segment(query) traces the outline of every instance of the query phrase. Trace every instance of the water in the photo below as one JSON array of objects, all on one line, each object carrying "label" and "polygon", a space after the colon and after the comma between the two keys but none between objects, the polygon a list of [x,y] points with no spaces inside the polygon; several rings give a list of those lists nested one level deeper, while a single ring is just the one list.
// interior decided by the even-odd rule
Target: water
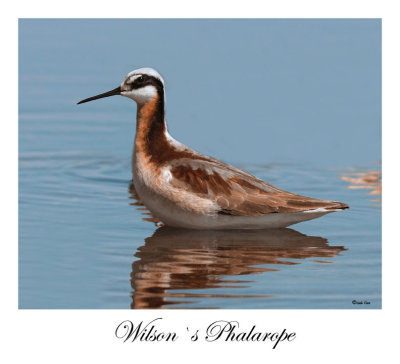
[{"label": "water", "polygon": [[337,199],[349,203],[351,210],[329,215],[313,221],[295,225],[290,229],[230,232],[196,231],[156,227],[153,223],[142,220],[149,217],[129,194],[129,158],[76,151],[49,156],[45,153],[20,154],[20,308],[156,308],[160,307],[247,308],[353,308],[352,300],[370,300],[370,308],[379,308],[381,304],[380,286],[381,280],[380,208],[375,196],[367,194],[366,190],[354,190],[346,188],[349,184],[339,179],[342,172],[338,170],[310,170],[303,166],[285,165],[257,167],[247,166],[249,171],[282,187],[318,197],[333,196]]},{"label": "water", "polygon": [[[174,39],[171,52],[199,37],[207,37],[207,47],[237,54],[228,64],[222,55],[203,51],[201,59],[197,48],[182,57],[178,66],[161,59],[158,66],[148,60],[157,59],[157,51],[168,55],[168,50],[156,36],[162,30],[154,27],[127,52],[125,46],[130,38],[123,30],[129,25],[134,29],[157,21],[103,21],[23,20],[20,25],[19,126],[19,308],[381,308],[380,107],[380,64],[376,60],[380,27],[373,21],[324,22],[288,21],[225,23],[212,22],[211,33],[198,22],[164,21],[161,26]],[[135,104],[119,97],[77,106],[76,101],[117,86],[129,70],[144,65],[155,66],[167,74],[167,112],[171,133],[181,141],[203,152],[224,159],[283,189],[309,196],[346,202],[351,209],[279,230],[224,232],[179,230],[156,226],[130,193],[130,157],[134,132]],[[288,52],[294,49],[297,62],[290,65],[291,72],[304,76],[313,70],[319,74],[329,69],[321,83],[315,78],[301,83],[302,93],[291,94],[299,85],[297,78],[276,79],[265,69],[269,83],[253,84],[260,73],[252,71],[254,59],[283,73]],[[231,81],[237,69],[245,69],[247,75],[238,75],[240,85],[249,80],[257,94],[270,95],[265,101],[245,92],[239,104]],[[335,57],[313,63],[322,43]],[[188,75],[185,65],[190,65],[199,71],[190,75],[194,88],[186,88]],[[112,57],[113,51],[103,53],[108,48],[130,53],[125,57]],[[214,39],[210,34],[219,28],[231,31]],[[238,46],[232,39],[247,36],[249,41]],[[321,88],[328,91],[331,102],[319,95]],[[243,47],[257,58],[248,57],[236,47]],[[301,107],[298,96],[312,108]],[[290,92],[283,97],[282,82]],[[268,47],[261,47],[263,39],[268,39]],[[266,103],[270,106],[266,112],[261,106]],[[275,36],[265,31],[273,27]],[[254,119],[242,122],[248,114]],[[352,304],[354,300],[370,304]],[[218,89],[211,82],[218,80]],[[257,37],[250,37],[256,29]]]}]

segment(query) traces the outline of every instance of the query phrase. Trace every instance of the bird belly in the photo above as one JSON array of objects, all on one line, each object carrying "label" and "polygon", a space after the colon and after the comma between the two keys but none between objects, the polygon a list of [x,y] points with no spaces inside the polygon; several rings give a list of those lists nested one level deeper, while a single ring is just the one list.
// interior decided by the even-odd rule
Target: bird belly
[{"label": "bird belly", "polygon": [[[197,205],[198,210],[186,208],[163,196],[147,186],[138,178],[134,179],[135,188],[140,199],[151,212],[151,213],[167,226],[192,229],[253,229],[282,228],[304,221],[310,220],[324,215],[332,211],[320,209],[316,211],[297,212],[287,213],[270,213],[260,216],[240,216],[220,215],[208,208],[203,208],[202,212]],[[190,205],[190,200],[186,200],[186,204]]]},{"label": "bird belly", "polygon": [[188,213],[183,213],[173,214],[159,218],[168,226],[193,229],[202,229],[219,230],[224,229],[228,230],[233,229],[257,229],[282,228],[304,221],[310,220],[327,214],[329,211],[324,212],[310,213],[301,212],[291,213],[269,213],[262,216],[224,216],[216,215],[212,216],[208,215],[201,216]]}]

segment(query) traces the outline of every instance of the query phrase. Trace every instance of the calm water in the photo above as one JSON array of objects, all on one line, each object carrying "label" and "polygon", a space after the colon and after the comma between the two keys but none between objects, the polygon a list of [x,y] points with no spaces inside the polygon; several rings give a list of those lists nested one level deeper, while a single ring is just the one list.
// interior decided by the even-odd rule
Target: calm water
[{"label": "calm water", "polygon": [[227,232],[182,230],[163,227],[158,228],[151,222],[142,220],[149,217],[143,207],[137,205],[129,192],[130,179],[128,159],[77,150],[63,153],[20,153],[20,308],[157,308],[162,307],[191,308],[353,308],[352,300],[369,300],[371,308],[379,308],[381,304],[381,216],[379,196],[367,194],[372,190],[346,188],[352,185],[338,178],[349,169],[311,169],[304,166],[287,165],[245,166],[249,171],[282,187],[316,197],[331,197],[349,203],[352,209],[294,226],[290,229]]},{"label": "calm water", "polygon": [[[19,127],[19,308],[381,308],[380,101],[380,22],[375,20],[361,21],[191,21],[22,20],[20,24]],[[197,150],[226,160],[284,189],[309,196],[346,202],[351,209],[280,230],[220,232],[179,230],[155,226],[143,206],[138,205],[131,193],[130,157],[134,132],[135,104],[119,97],[77,106],[78,100],[116,87],[129,70],[145,65],[157,67],[167,79],[167,115],[172,135]],[[353,305],[352,300],[369,301],[369,305]],[[181,48],[187,51],[178,61],[175,56]],[[238,92],[238,84],[249,91]]]}]

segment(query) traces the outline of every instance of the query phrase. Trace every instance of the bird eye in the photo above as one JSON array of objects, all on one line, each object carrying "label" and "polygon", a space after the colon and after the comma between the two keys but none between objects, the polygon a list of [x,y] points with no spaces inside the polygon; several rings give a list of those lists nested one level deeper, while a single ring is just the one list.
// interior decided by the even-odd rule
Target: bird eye
[{"label": "bird eye", "polygon": [[144,77],[142,76],[140,76],[137,80],[137,82],[142,83],[144,81]]}]

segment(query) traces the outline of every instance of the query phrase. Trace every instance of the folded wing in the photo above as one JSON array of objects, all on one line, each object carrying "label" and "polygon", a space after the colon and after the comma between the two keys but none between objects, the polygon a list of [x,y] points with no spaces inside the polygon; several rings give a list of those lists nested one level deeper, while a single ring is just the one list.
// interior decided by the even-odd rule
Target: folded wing
[{"label": "folded wing", "polygon": [[214,201],[218,207],[216,213],[224,215],[243,216],[259,216],[270,213],[285,213],[307,211],[319,209],[334,210],[349,208],[346,204],[334,201],[314,199],[294,194],[277,188],[241,170],[214,159],[200,160],[186,159],[176,160],[171,164],[169,169],[172,176],[169,183],[175,187]]}]

